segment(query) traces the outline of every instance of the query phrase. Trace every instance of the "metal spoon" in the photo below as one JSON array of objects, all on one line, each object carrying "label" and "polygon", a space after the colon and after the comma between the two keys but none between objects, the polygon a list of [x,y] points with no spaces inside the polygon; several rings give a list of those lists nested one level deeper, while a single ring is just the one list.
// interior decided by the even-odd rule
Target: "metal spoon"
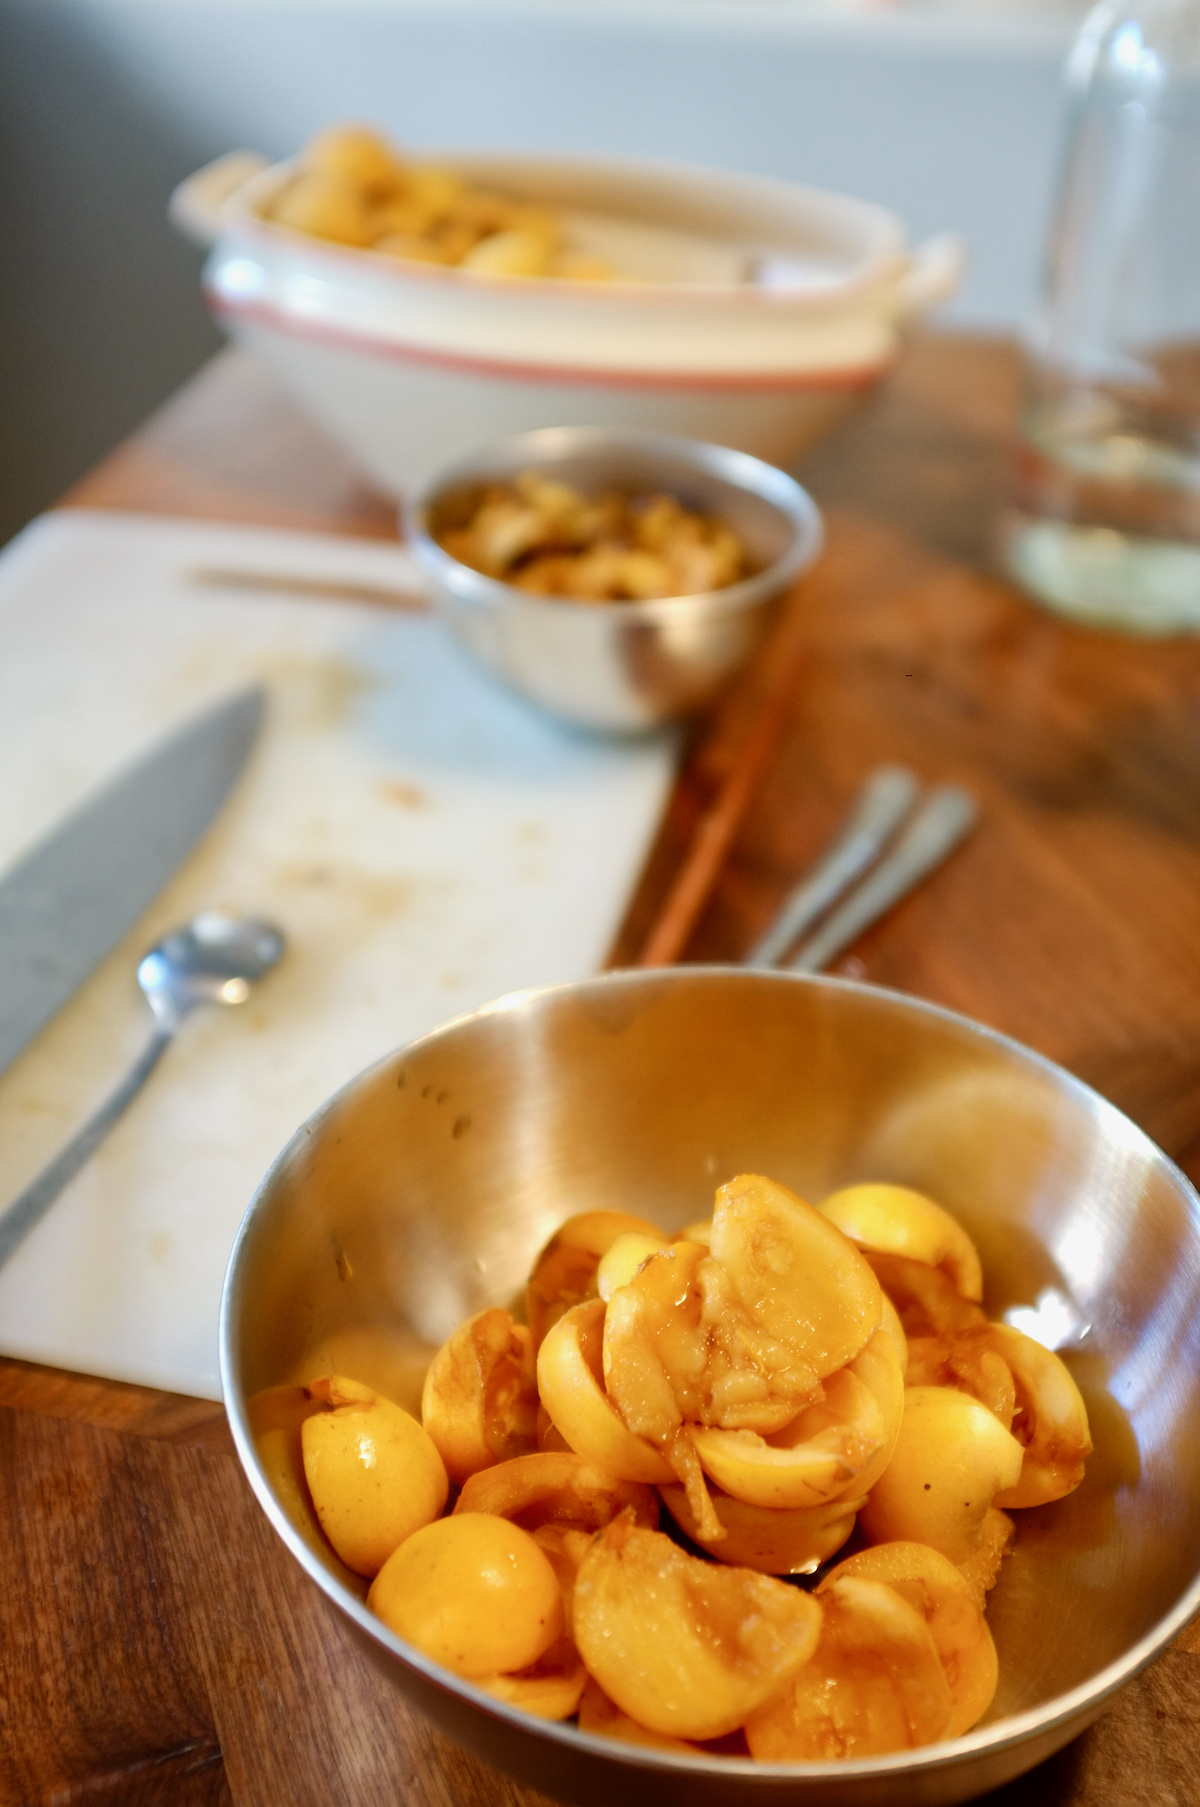
[{"label": "metal spoon", "polygon": [[170,933],[140,962],[136,975],[157,1023],[150,1042],[119,1086],[61,1152],[0,1215],[0,1266],[5,1262],[87,1160],[138,1094],[187,1015],[201,1004],[240,1004],[246,1000],[253,984],[278,962],[286,944],[280,931],[268,923],[209,911]]},{"label": "metal spoon", "polygon": [[879,858],[885,846],[912,809],[920,790],[918,778],[904,766],[884,765],[870,773],[859,794],[845,826],[815,867],[795,886],[766,932],[747,954],[743,964],[768,968],[783,963],[782,956]]},{"label": "metal spoon", "polygon": [[891,851],[804,942],[786,965],[795,972],[820,972],[951,853],[978,822],[979,808],[973,797],[961,787],[946,785],[932,789]]}]

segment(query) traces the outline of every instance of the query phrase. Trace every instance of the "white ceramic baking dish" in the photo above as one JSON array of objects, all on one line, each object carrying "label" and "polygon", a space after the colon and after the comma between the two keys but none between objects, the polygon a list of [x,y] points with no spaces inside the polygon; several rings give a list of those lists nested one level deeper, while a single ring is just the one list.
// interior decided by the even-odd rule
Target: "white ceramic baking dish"
[{"label": "white ceramic baking dish", "polygon": [[581,245],[603,251],[636,279],[604,283],[479,275],[342,247],[273,223],[263,212],[292,171],[243,152],[222,159],[181,184],[170,204],[175,223],[213,246],[203,279],[209,304],[236,337],[252,348],[385,489],[402,494],[448,462],[491,439],[554,424],[646,428],[726,444],[786,464],[826,431],[891,367],[906,323],[956,287],[963,261],[959,242],[943,237],[911,252],[897,216],[871,204],[773,179],[645,160],[439,153],[437,159],[483,185],[558,210]]}]

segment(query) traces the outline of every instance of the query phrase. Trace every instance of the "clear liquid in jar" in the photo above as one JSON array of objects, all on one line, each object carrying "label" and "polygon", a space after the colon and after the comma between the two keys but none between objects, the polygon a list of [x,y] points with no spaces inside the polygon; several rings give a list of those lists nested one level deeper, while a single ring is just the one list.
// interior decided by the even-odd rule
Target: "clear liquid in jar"
[{"label": "clear liquid in jar", "polygon": [[1153,634],[1200,630],[1200,347],[1177,347],[1157,358],[1152,384],[1039,384],[1026,408],[1008,506],[1001,527],[1001,554],[1008,571],[1030,592],[1056,610],[1080,620]]}]

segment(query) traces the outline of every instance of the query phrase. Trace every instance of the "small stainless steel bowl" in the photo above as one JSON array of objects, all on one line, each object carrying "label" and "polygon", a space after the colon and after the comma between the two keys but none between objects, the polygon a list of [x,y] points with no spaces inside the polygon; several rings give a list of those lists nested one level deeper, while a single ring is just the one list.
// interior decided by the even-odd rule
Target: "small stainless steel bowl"
[{"label": "small stainless steel bowl", "polygon": [[[782,591],[815,560],[822,543],[821,519],[809,495],[781,470],[740,451],[683,438],[604,428],[551,428],[498,441],[441,473],[402,511],[405,537],[428,582],[433,603],[461,642],[496,674],[530,701],[582,727],[611,732],[635,732],[698,709],[713,697],[760,643]],[[740,534],[756,574],[723,590],[653,601],[598,604],[535,597],[462,564],[443,550],[433,535],[456,501],[488,480],[509,479],[525,469],[549,473],[589,495],[612,488],[634,494],[666,489],[691,508],[718,517]]]},{"label": "small stainless steel bowl", "polygon": [[[1179,1171],[1127,1118],[1062,1070],[989,1030],[911,998],[841,981],[738,969],[683,968],[622,973],[509,998],[427,1036],[358,1077],[297,1133],[254,1198],[231,1258],[221,1317],[223,1393],[241,1459],[262,1506],[296,1559],[357,1630],[393,1684],[461,1743],[557,1799],[644,1807],[949,1807],[1021,1774],[1084,1730],[1112,1695],[1170,1641],[1200,1603],[1200,1201]],[[246,1402],[262,1389],[342,1370],[415,1407],[431,1352],[467,1314],[517,1297],[534,1253],[569,1213],[614,1205],[673,1229],[708,1211],[715,1183],[744,1170],[764,1171],[812,1198],[853,1179],[884,1178],[926,1189],[959,1216],[981,1249],[992,1317],[1023,1307],[1068,1362],[1088,1402],[1096,1446],[1083,1486],[1061,1503],[1017,1514],[1019,1540],[988,1606],[1002,1667],[998,1696],[984,1724],[956,1742],[869,1760],[784,1766],[641,1750],[536,1720],[498,1703],[401,1642],[368,1612],[330,1551],[294,1520],[253,1443]]]}]

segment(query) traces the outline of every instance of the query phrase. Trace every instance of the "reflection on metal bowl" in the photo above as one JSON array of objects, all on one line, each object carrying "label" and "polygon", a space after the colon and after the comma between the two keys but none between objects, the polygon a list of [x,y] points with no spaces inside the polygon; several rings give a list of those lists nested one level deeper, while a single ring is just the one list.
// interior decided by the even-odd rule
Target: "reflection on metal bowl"
[{"label": "reflection on metal bowl", "polygon": [[[224,1392],[241,1459],[262,1506],[299,1563],[356,1627],[395,1686],[471,1750],[556,1797],[583,1802],[880,1807],[902,1800],[947,1807],[1021,1774],[1087,1727],[1111,1695],[1162,1649],[1200,1603],[1200,1202],[1184,1178],[1132,1123],[1081,1083],[1018,1045],[932,1005],[843,981],[716,967],[622,973],[508,999],[435,1032],[356,1078],[299,1132],[266,1179],[247,1216],[231,1260],[221,1321]],[[674,1228],[708,1211],[715,1184],[745,1169],[768,1173],[810,1197],[867,1176],[913,1184],[946,1203],[978,1242],[989,1284],[984,1306],[1057,1344],[1088,1400],[1096,1446],[1083,1486],[1064,1501],[1020,1514],[1018,1542],[988,1605],[1001,1663],[1000,1691],[983,1725],[956,1742],[869,1760],[777,1766],[635,1749],[521,1715],[432,1664],[373,1619],[331,1555],[306,1541],[272,1487],[249,1433],[246,1400],[260,1389],[335,1369],[354,1374],[414,1407],[430,1353],[464,1315],[515,1298],[535,1251],[568,1213],[613,1205]]]}]

